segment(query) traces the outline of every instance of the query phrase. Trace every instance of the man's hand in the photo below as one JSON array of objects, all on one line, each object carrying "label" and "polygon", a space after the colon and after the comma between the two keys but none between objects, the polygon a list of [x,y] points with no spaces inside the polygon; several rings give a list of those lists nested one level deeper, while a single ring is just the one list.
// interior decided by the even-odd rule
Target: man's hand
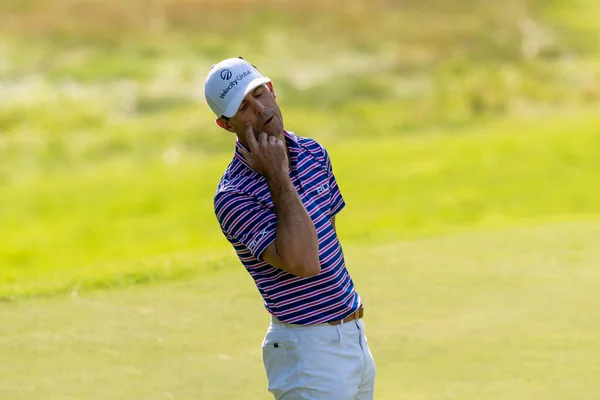
[{"label": "man's hand", "polygon": [[268,178],[272,178],[288,175],[288,159],[285,144],[280,140],[272,136],[268,136],[264,131],[260,133],[257,140],[254,134],[251,123],[246,124],[245,138],[250,148],[250,152],[242,148],[240,148],[243,157],[254,171]]}]

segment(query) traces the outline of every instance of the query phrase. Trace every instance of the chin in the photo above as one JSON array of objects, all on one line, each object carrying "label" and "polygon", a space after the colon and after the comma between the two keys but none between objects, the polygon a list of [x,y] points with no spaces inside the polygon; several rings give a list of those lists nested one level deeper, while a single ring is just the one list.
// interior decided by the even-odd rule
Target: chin
[{"label": "chin", "polygon": [[269,136],[273,136],[279,139],[283,139],[284,135],[284,132],[282,127],[278,125],[278,126],[269,127],[269,129],[265,131]]}]

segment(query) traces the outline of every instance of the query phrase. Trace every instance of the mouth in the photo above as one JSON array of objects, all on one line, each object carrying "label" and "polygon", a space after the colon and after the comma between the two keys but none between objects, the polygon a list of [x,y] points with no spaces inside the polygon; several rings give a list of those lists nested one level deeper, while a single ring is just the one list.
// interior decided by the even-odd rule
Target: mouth
[{"label": "mouth", "polygon": [[274,118],[274,116],[271,117],[264,122],[263,127],[268,125]]}]

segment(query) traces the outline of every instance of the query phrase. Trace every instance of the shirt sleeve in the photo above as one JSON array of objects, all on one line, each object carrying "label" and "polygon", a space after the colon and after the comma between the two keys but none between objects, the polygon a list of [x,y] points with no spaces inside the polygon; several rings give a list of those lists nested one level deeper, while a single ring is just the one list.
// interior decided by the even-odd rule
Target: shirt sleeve
[{"label": "shirt sleeve", "polygon": [[328,177],[329,179],[329,185],[331,196],[331,204],[330,213],[329,217],[332,218],[340,211],[345,207],[345,202],[342,195],[333,172],[333,169],[330,157],[326,149],[323,147]]},{"label": "shirt sleeve", "polygon": [[276,216],[274,212],[255,198],[243,192],[221,192],[215,198],[215,212],[222,230],[228,240],[234,244],[237,242],[246,247],[257,260],[262,261],[261,255],[271,242],[275,241],[276,234]]}]

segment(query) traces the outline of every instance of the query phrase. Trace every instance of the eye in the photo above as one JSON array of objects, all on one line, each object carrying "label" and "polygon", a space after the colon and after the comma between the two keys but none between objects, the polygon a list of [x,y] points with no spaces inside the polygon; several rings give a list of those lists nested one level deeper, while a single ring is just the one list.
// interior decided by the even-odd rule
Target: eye
[{"label": "eye", "polygon": [[255,93],[254,97],[260,97],[262,95],[262,91],[259,91]]},{"label": "eye", "polygon": [[241,103],[243,104],[239,107],[238,111],[244,111],[246,107],[246,104],[248,103]]}]

